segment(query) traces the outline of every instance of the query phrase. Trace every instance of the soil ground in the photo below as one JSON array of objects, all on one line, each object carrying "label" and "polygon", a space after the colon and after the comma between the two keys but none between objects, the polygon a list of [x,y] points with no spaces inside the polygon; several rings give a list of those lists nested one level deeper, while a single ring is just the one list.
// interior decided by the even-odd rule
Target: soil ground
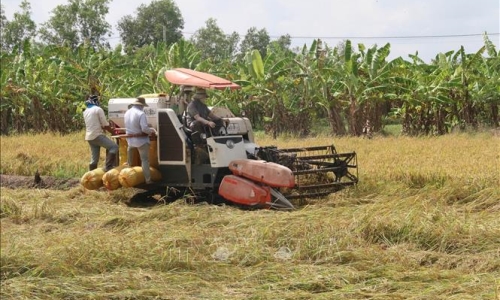
[{"label": "soil ground", "polygon": [[77,178],[63,179],[47,176],[42,176],[37,178],[34,176],[29,176],[7,175],[0,174],[0,187],[17,188],[35,188],[63,190],[67,190],[77,186],[80,184],[80,179]]}]

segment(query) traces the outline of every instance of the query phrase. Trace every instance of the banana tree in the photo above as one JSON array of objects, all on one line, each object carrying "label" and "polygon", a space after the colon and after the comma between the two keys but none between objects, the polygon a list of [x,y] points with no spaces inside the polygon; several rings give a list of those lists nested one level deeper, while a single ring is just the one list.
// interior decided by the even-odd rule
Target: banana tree
[{"label": "banana tree", "polygon": [[402,59],[399,57],[391,61],[387,61],[390,51],[390,44],[387,44],[380,48],[375,45],[365,51],[364,45],[360,44],[359,46],[362,59],[361,61],[360,68],[364,84],[364,88],[361,92],[359,99],[363,109],[363,129],[364,133],[378,132],[382,129],[383,125],[382,119],[389,113],[390,109],[389,95],[393,94],[395,90],[392,85],[393,77],[393,70],[402,63]]},{"label": "banana tree", "polygon": [[472,98],[477,100],[478,103],[482,104],[483,108],[483,114],[486,119],[485,121],[489,126],[496,127],[500,126],[499,110],[500,102],[500,51],[497,51],[493,43],[489,39],[485,33],[484,38],[485,46],[484,44],[485,51],[488,55],[487,57],[483,56],[480,57],[480,62],[476,63],[477,73],[477,78],[475,82],[471,87]]},{"label": "banana tree", "polygon": [[[288,96],[291,101],[288,107],[288,112],[294,116],[295,123],[298,126],[293,130],[300,135],[307,135],[310,131],[314,117],[316,121],[324,114],[323,109],[328,113],[329,102],[325,99],[329,89],[328,85],[330,72],[325,66],[327,62],[327,52],[323,47],[321,40],[315,40],[309,49],[304,48],[302,52],[293,59],[292,69],[291,73],[294,79],[287,88]],[[316,111],[319,107],[322,111]]]},{"label": "banana tree", "polygon": [[181,40],[171,45],[167,52],[168,56],[164,61],[169,64],[170,67],[175,68],[181,67],[184,68],[195,69],[197,65],[201,62],[201,53],[195,48],[193,44],[184,40]]},{"label": "banana tree", "polygon": [[361,125],[362,121],[361,110],[359,106],[359,101],[357,96],[360,94],[363,87],[359,72],[359,60],[360,56],[359,53],[355,53],[352,48],[351,40],[346,40],[344,47],[344,54],[342,64],[340,65],[340,69],[337,74],[338,85],[334,86],[336,89],[334,92],[339,98],[348,103],[348,121],[349,133],[352,135],[361,135],[362,131],[362,127]]},{"label": "banana tree", "polygon": [[460,79],[460,86],[457,92],[455,107],[455,112],[457,120],[462,120],[465,126],[477,127],[478,123],[478,114],[480,109],[479,104],[476,100],[472,98],[471,91],[471,87],[477,80],[476,70],[477,70],[482,61],[482,56],[485,50],[484,46],[474,54],[466,54],[463,45],[458,52],[459,58],[457,61],[457,72]]},{"label": "banana tree", "polygon": [[16,54],[17,51],[12,53],[2,52],[1,57],[0,56],[2,67],[0,70],[1,86],[2,86],[0,103],[1,123],[1,134],[9,134],[13,129],[22,130],[19,126],[23,116],[27,101],[28,100],[24,97],[25,89],[21,87],[24,73],[23,62],[23,58],[22,54]]},{"label": "banana tree", "polygon": [[[286,132],[291,123],[286,110],[285,102],[289,96],[286,92],[286,87],[290,85],[291,80],[289,76],[290,68],[288,64],[290,60],[288,57],[277,57],[272,51],[268,54],[264,62],[258,50],[249,51],[245,56],[245,64],[240,67],[240,83],[242,83],[245,94],[249,95],[248,100],[244,103],[245,109],[253,107],[257,109],[256,113],[264,113],[263,119],[266,130],[272,134],[275,139],[281,133]],[[248,116],[252,119],[254,117]]]},{"label": "banana tree", "polygon": [[23,132],[30,131],[39,132],[50,130],[65,132],[65,128],[71,128],[73,123],[71,119],[68,126],[63,128],[61,124],[73,115],[68,107],[64,105],[67,98],[65,94],[61,90],[64,73],[60,69],[57,63],[52,58],[54,53],[52,47],[37,48],[33,48],[29,42],[25,42],[23,49],[20,54],[16,55],[7,68],[7,72],[9,72],[9,79],[6,109],[10,109],[12,113],[12,128],[18,132]]},{"label": "banana tree", "polygon": [[345,42],[343,61],[338,74],[338,78],[340,85],[336,91],[337,95],[348,101],[348,108],[349,133],[357,137],[367,130],[380,129],[382,116],[382,105],[386,99],[386,95],[388,92],[390,74],[395,65],[400,63],[400,59],[389,62],[385,61],[390,52],[390,44],[387,44],[383,47],[379,49],[375,45],[367,51],[363,44],[358,45],[359,53],[353,51],[351,40]]}]

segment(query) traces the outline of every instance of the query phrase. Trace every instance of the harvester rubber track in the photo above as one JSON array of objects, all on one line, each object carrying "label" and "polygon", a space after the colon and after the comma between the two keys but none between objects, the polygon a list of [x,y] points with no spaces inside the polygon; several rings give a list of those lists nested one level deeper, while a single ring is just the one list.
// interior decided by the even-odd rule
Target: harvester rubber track
[{"label": "harvester rubber track", "polygon": [[333,145],[319,146],[279,149],[273,146],[269,147],[261,147],[256,150],[256,157],[271,162],[277,163],[285,166],[292,170],[295,177],[296,186],[294,188],[281,191],[287,199],[299,199],[316,198],[325,196],[338,191],[346,187],[355,185],[358,181],[357,157],[355,152],[345,153],[338,153]]}]

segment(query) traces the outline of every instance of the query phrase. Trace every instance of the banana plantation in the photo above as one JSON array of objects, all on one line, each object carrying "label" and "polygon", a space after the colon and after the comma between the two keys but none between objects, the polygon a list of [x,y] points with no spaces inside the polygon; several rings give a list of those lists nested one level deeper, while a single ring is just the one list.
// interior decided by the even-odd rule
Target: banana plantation
[{"label": "banana plantation", "polygon": [[98,50],[84,44],[74,49],[60,46],[38,46],[27,41],[22,46],[1,54],[1,134],[52,132],[63,134],[84,129],[82,113],[86,94],[99,94],[105,111],[107,99],[118,97],[136,97],[141,94],[162,93],[171,94],[177,92],[165,79],[163,74],[168,69],[183,67],[211,73],[238,83],[243,89],[210,94],[210,104],[228,106],[236,115],[249,117],[253,126],[275,136],[283,134],[306,136],[319,124],[332,135],[361,135],[367,132],[378,133],[388,124],[400,124],[404,135],[443,135],[457,128],[499,127],[500,85],[500,53],[485,34],[484,46],[475,53],[466,53],[464,48],[438,54],[431,63],[426,63],[416,55],[389,60],[390,45],[366,47],[362,44],[354,45],[348,40],[336,47],[330,47],[317,40],[310,45],[296,51],[269,47],[264,58],[256,49],[241,56],[218,60],[206,59],[190,42],[182,40],[170,46],[145,46],[125,55],[119,45],[113,50]]}]

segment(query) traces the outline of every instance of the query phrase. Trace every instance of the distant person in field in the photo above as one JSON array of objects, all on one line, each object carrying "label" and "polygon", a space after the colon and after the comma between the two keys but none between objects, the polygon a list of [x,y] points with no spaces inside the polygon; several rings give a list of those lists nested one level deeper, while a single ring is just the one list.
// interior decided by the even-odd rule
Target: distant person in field
[{"label": "distant person in field", "polygon": [[144,107],[148,107],[143,97],[138,97],[134,103],[132,103],[130,107],[124,115],[124,120],[126,131],[128,147],[127,152],[127,157],[128,165],[132,166],[134,150],[137,149],[139,153],[141,161],[141,165],[146,184],[152,184],[149,160],[150,139],[148,135],[156,134],[156,130],[148,126],[146,115],[144,111]]},{"label": "distant person in field", "polygon": [[91,95],[85,100],[86,108],[83,113],[86,129],[85,139],[89,144],[91,152],[91,159],[89,165],[89,171],[96,169],[98,165],[100,156],[100,148],[102,147],[106,149],[105,171],[108,171],[116,166],[116,159],[118,151],[118,145],[105,135],[104,130],[111,132],[113,132],[106,118],[103,110],[100,106],[98,95]]},{"label": "distant person in field", "polygon": [[194,132],[205,133],[204,125],[210,127],[215,135],[219,132],[223,125],[224,121],[223,119],[213,114],[206,104],[206,101],[208,97],[205,89],[197,88],[195,93],[192,98],[192,101],[188,104],[187,109],[187,124],[191,131]]}]

